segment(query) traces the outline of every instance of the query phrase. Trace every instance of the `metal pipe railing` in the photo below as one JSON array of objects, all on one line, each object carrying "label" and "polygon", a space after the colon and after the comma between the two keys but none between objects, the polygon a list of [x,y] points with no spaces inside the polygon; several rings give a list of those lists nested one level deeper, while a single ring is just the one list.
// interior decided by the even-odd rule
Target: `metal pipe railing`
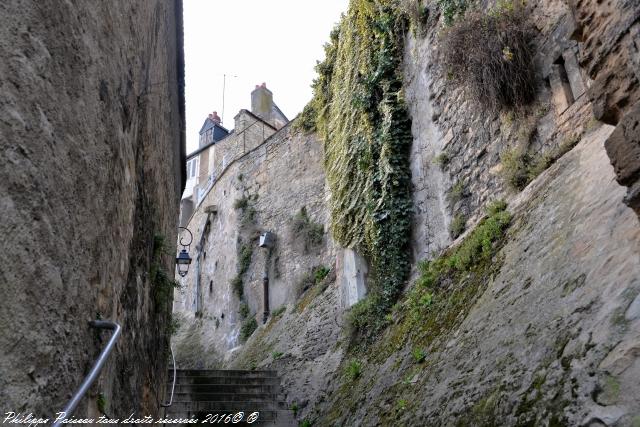
[{"label": "metal pipe railing", "polygon": [[103,366],[111,352],[121,332],[121,327],[117,323],[103,320],[97,320],[89,322],[89,326],[100,329],[112,329],[113,333],[107,344],[95,362],[86,378],[62,411],[62,417],[58,418],[51,427],[58,427],[63,424],[64,419],[72,415],[79,403],[99,374]]},{"label": "metal pipe railing", "polygon": [[171,352],[173,367],[173,380],[170,399],[168,403],[161,403],[161,407],[168,407],[172,405],[173,398],[174,394],[174,390],[176,381],[176,366],[174,354],[171,345],[170,348]]}]

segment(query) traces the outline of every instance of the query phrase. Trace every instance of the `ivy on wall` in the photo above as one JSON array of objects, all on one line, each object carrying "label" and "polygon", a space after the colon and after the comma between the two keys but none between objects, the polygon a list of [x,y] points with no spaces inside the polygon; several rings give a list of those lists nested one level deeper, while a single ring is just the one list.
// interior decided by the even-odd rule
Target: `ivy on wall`
[{"label": "ivy on wall", "polygon": [[330,41],[325,47],[326,59],[317,65],[318,77],[314,83],[314,97],[300,118],[301,126],[317,131],[324,143],[325,151],[325,168],[330,189],[331,231],[336,241],[345,247],[356,248],[367,257],[371,264],[369,305],[381,318],[394,303],[403,288],[410,268],[409,243],[412,209],[409,153],[412,140],[411,123],[404,100],[401,65],[407,20],[400,10],[400,0],[352,0],[348,10],[330,36]]}]

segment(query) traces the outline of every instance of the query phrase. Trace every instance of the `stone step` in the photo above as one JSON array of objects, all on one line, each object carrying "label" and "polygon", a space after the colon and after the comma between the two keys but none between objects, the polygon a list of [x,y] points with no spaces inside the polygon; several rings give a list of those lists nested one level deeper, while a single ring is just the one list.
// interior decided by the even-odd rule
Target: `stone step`
[{"label": "stone step", "polygon": [[236,393],[196,392],[181,392],[179,393],[174,393],[174,400],[183,402],[188,401],[233,401],[256,402],[276,402],[278,398],[278,393],[242,393],[240,392]]},{"label": "stone step", "polygon": [[[212,370],[178,369],[176,372],[177,377],[196,377],[200,376],[209,377],[232,377],[255,378],[278,378],[277,371],[257,371],[235,370]],[[173,370],[169,368],[169,374],[173,376]]]},{"label": "stone step", "polygon": [[240,401],[174,401],[171,407],[171,412],[192,412],[190,413],[201,412],[226,411],[235,412],[242,411],[246,413],[257,412],[283,410],[287,409],[285,402],[266,401],[262,402]]},{"label": "stone step", "polygon": [[[245,410],[242,421],[235,423],[233,421],[227,424],[238,426],[266,426],[289,427],[294,427],[298,425],[293,416],[292,411],[288,410],[277,410],[273,411],[265,411],[259,412],[258,418],[254,422],[250,423],[246,422],[247,417],[252,413]],[[190,412],[168,411],[164,418],[179,419],[197,418],[203,425],[206,418],[210,413],[207,424],[218,424],[217,420],[220,420],[220,416],[225,416],[229,414],[235,415],[239,411],[220,411],[198,412]],[[166,424],[169,426],[179,426],[180,424]],[[186,426],[195,424],[182,424]],[[218,418],[213,417],[218,414]],[[224,424],[224,421],[219,423]]]},{"label": "stone step", "polygon": [[[185,385],[177,384],[174,390],[174,393],[206,392],[213,393],[225,393],[230,394],[234,393],[251,394],[249,393],[258,394],[276,394],[280,392],[280,385],[267,385],[223,384],[202,386],[196,385]],[[168,385],[167,392],[171,393],[171,385]]]},{"label": "stone step", "polygon": [[[281,380],[277,377],[259,378],[227,377],[215,377],[193,376],[191,377],[176,377],[176,385],[185,385],[183,386],[196,385],[198,386],[227,384],[232,385],[279,385]],[[167,378],[170,386],[172,382],[173,378],[171,375]]]},{"label": "stone step", "polygon": [[[172,406],[166,409],[166,418],[183,418],[187,419],[193,416],[203,423],[205,418],[208,414],[228,415],[243,412],[245,419],[253,412],[260,414],[258,419],[251,423],[229,421],[235,425],[249,425],[293,427],[297,425],[292,413],[285,402],[279,378],[276,371],[204,370],[190,369],[176,370],[176,381]],[[173,370],[170,368],[167,385],[167,396],[170,396],[173,380]],[[224,424],[220,417],[216,419],[209,416],[209,423]]]}]

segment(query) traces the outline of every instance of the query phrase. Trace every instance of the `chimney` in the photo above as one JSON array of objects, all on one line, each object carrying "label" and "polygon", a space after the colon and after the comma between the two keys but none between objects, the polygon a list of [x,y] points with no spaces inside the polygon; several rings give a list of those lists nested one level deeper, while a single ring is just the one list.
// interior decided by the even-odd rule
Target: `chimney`
[{"label": "chimney", "polygon": [[214,123],[219,124],[221,123],[221,118],[218,116],[217,111],[213,111],[213,113],[211,114],[209,114],[209,119],[213,121]]},{"label": "chimney", "polygon": [[262,83],[261,85],[257,85],[251,94],[251,112],[271,124],[272,119],[273,101],[273,95],[271,91],[266,88],[266,83]]}]

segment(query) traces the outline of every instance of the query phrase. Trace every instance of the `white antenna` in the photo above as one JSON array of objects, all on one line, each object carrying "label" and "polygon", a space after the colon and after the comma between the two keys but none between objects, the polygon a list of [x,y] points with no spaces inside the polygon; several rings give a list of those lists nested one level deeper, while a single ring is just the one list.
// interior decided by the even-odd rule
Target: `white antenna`
[{"label": "white antenna", "polygon": [[[225,102],[226,80],[226,74],[223,74],[223,82],[222,101],[222,105],[221,124],[225,123],[224,122]],[[236,75],[232,75],[229,77],[239,77]]]}]

